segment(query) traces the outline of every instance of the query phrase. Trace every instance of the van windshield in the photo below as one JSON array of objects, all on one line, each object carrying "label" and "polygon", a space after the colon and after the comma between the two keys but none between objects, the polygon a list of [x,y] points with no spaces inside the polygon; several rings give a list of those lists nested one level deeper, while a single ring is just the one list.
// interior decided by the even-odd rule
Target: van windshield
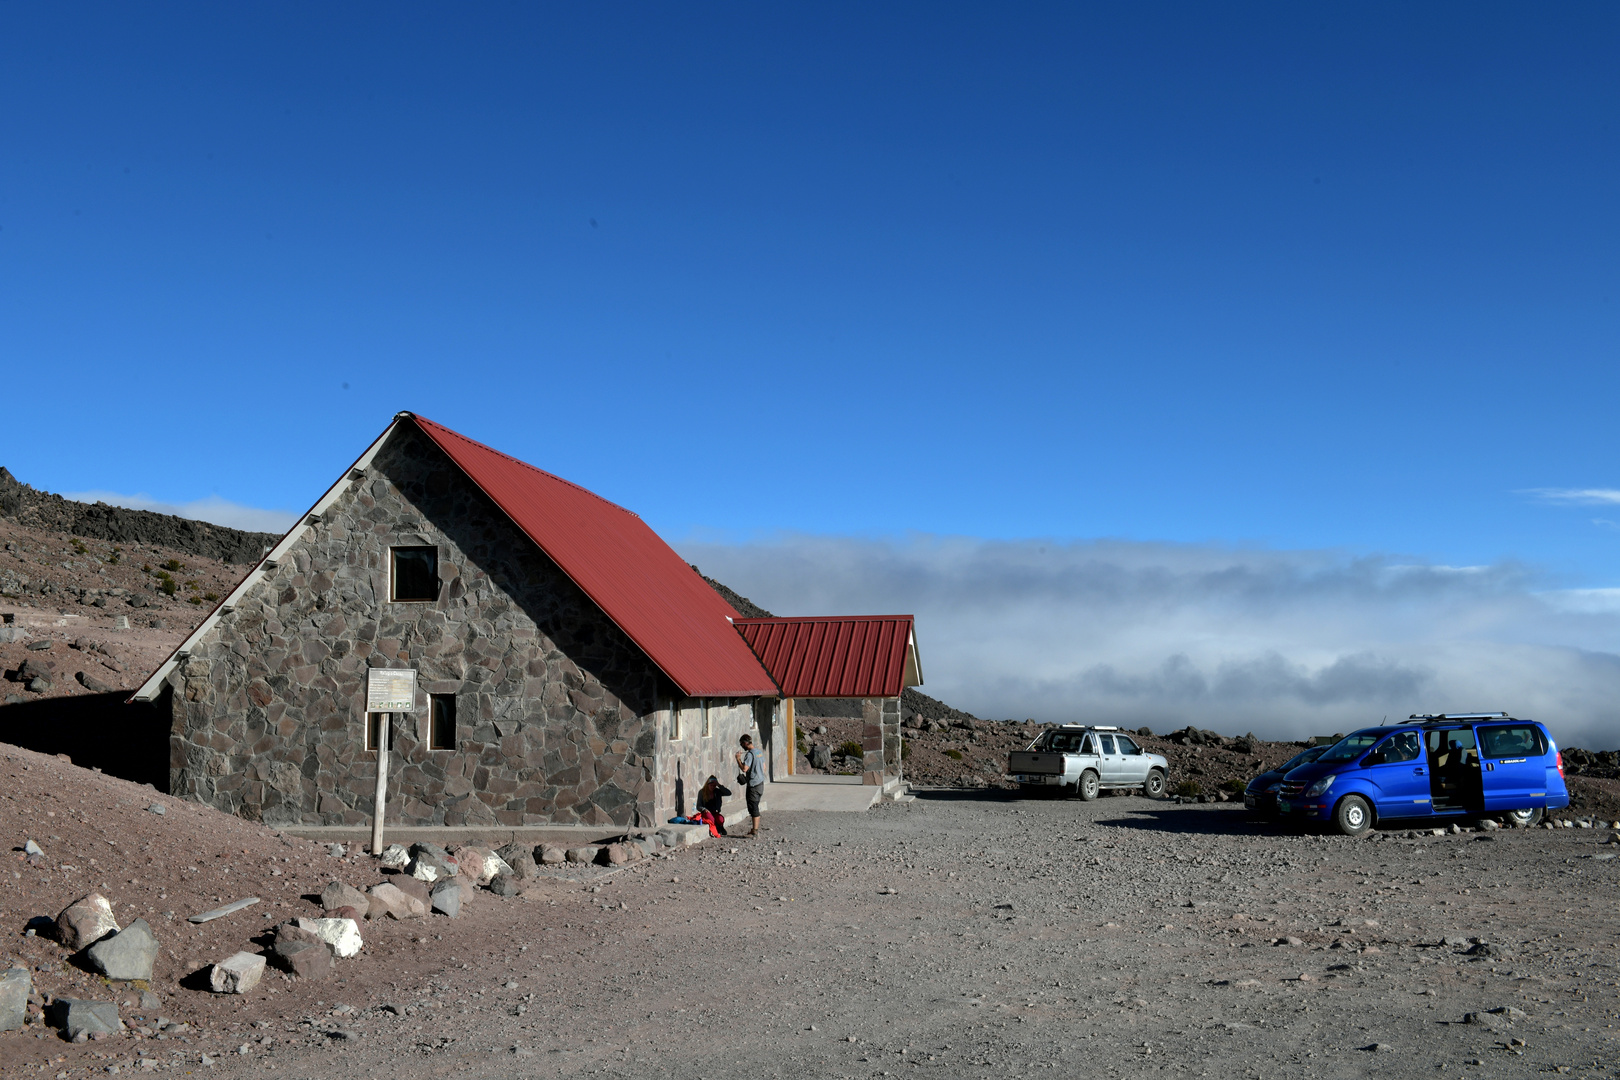
[{"label": "van windshield", "polygon": [[1318,763],[1334,763],[1354,760],[1371,748],[1380,737],[1380,733],[1353,733],[1327,749],[1317,760]]},{"label": "van windshield", "polygon": [[1276,771],[1285,773],[1301,766],[1317,760],[1323,753],[1326,748],[1316,747],[1305,750],[1278,767]]}]

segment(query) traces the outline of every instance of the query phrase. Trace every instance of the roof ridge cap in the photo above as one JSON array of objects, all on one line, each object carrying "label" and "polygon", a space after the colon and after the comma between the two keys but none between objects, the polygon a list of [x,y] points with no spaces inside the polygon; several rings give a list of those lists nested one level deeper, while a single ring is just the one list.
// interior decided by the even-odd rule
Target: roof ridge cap
[{"label": "roof ridge cap", "polygon": [[472,445],[571,488],[636,519],[641,520],[638,514],[580,485],[478,441],[445,426],[414,413],[408,415],[420,425],[425,424]]}]

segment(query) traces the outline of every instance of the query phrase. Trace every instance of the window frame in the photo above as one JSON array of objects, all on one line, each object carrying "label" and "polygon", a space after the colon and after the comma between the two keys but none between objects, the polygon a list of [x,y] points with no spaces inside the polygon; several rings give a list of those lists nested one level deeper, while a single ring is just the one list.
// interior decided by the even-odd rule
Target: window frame
[{"label": "window frame", "polygon": [[[444,581],[439,573],[439,551],[437,545],[389,545],[389,603],[436,603]],[[398,553],[403,552],[418,552],[432,552],[431,576],[433,583],[432,597],[413,597],[403,598],[399,596]]]},{"label": "window frame", "polygon": [[701,729],[703,737],[707,738],[713,736],[713,728],[709,698],[698,699],[698,707],[701,718]]},{"label": "window frame", "polygon": [[[457,695],[453,693],[430,693],[427,717],[426,748],[432,752],[450,752],[458,749],[457,712]],[[448,704],[450,737],[448,745],[441,745],[439,738],[438,720],[446,703]]]},{"label": "window frame", "polygon": [[364,718],[364,748],[366,752],[378,752],[380,740],[381,728],[388,723],[389,714],[384,712],[371,712],[367,711],[362,714]]}]

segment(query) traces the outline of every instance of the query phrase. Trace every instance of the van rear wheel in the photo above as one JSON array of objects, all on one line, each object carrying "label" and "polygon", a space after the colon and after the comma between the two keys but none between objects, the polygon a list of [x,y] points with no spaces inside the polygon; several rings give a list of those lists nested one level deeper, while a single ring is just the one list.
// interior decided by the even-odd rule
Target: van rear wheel
[{"label": "van rear wheel", "polygon": [[1097,798],[1100,790],[1100,781],[1097,773],[1087,769],[1080,778],[1078,786],[1081,799],[1085,801],[1092,801]]},{"label": "van rear wheel", "polygon": [[1509,826],[1524,828],[1532,827],[1540,822],[1544,815],[1544,811],[1538,807],[1507,812],[1504,817]]},{"label": "van rear wheel", "polygon": [[1349,795],[1342,799],[1335,808],[1333,820],[1335,825],[1342,834],[1353,837],[1366,833],[1372,824],[1372,814],[1369,804],[1361,796]]}]

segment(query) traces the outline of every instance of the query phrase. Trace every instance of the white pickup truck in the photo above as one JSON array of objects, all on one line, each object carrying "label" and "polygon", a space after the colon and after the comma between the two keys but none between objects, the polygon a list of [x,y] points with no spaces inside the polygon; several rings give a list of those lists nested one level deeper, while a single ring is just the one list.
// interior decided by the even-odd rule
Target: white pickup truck
[{"label": "white pickup truck", "polygon": [[1085,800],[1095,799],[1100,790],[1139,788],[1149,797],[1158,798],[1164,794],[1169,765],[1166,757],[1145,752],[1131,737],[1112,726],[1063,725],[1050,728],[1024,750],[1009,754],[1008,774],[1025,789],[1055,789],[1078,794]]}]

